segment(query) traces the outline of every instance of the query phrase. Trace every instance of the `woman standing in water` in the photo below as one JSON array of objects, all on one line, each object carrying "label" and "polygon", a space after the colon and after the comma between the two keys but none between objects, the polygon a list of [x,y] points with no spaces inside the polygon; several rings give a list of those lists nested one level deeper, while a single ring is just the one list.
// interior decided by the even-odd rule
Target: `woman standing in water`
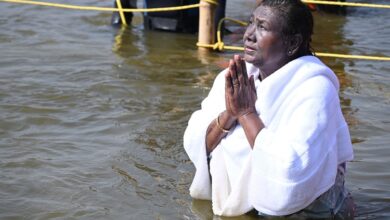
[{"label": "woman standing in water", "polygon": [[229,67],[218,75],[208,96],[202,103],[201,109],[192,114],[184,135],[184,148],[197,169],[190,190],[191,197],[212,200],[213,211],[216,215],[231,216],[241,215],[255,209],[260,216],[298,216],[306,218],[328,218],[353,219],[353,201],[344,186],[345,163],[353,159],[353,152],[348,127],[342,114],[338,95],[339,83],[334,73],[312,54],[310,45],[313,28],[313,18],[308,8],[299,0],[262,0],[254,11],[244,36],[245,53],[243,57],[236,55],[230,60]]}]

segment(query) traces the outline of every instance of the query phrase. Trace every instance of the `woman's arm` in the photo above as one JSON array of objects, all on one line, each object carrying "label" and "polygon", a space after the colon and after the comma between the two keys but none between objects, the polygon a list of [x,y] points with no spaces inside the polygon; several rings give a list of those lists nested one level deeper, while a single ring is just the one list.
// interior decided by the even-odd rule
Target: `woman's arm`
[{"label": "woman's arm", "polygon": [[230,129],[234,128],[234,127],[236,123],[236,119],[231,116],[228,112],[224,111],[218,115],[216,119],[211,122],[207,130],[206,137],[206,151],[208,156],[211,152],[212,152],[222,139],[223,138],[228,134]]},{"label": "woman's arm", "polygon": [[243,115],[238,118],[238,122],[243,128],[248,141],[252,149],[253,149],[255,142],[257,136],[261,130],[265,127],[262,121],[257,114],[258,113],[252,112]]}]

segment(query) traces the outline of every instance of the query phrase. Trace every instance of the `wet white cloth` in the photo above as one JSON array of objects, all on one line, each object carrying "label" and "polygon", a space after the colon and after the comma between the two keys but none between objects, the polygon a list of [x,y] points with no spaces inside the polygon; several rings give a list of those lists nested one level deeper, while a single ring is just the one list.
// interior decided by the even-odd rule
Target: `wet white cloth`
[{"label": "wet white cloth", "polygon": [[222,71],[217,77],[209,94],[202,104],[201,109],[193,113],[184,134],[184,147],[190,159],[194,163],[196,170],[190,190],[191,197],[199,199],[211,199],[214,215],[233,216],[244,214],[254,208],[262,213],[279,216],[291,214],[303,209],[309,205],[319,196],[326,191],[334,184],[338,165],[353,158],[353,152],[347,125],[342,114],[338,96],[339,84],[336,75],[317,58],[313,56],[304,56],[287,64],[262,81],[258,80],[258,69],[247,63],[248,74],[255,75],[255,83],[257,95],[256,108],[258,114],[265,125],[256,138],[254,146],[252,150],[247,140],[243,129],[239,124],[223,139],[212,153],[212,158],[210,164],[211,182],[208,168],[205,143],[206,131],[209,125],[220,113],[226,109],[224,95],[225,80],[224,76],[227,70]]}]

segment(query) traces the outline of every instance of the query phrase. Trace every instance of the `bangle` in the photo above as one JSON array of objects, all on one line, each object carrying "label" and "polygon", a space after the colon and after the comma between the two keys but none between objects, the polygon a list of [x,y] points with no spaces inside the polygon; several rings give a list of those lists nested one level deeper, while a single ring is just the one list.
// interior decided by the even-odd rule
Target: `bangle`
[{"label": "bangle", "polygon": [[228,130],[227,130],[220,126],[219,120],[219,116],[222,114],[219,114],[215,120],[218,128],[222,131],[222,132],[227,133],[230,131]]}]

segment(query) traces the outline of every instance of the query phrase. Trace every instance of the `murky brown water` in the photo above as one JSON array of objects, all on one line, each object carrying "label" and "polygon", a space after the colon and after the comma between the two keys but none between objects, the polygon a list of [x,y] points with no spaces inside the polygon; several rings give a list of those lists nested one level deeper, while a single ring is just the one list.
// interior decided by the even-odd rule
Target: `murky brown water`
[{"label": "murky brown water", "polygon": [[[116,30],[109,25],[110,13],[75,11],[31,6],[0,3],[0,219],[213,219],[210,202],[192,201],[187,192],[195,170],[182,148],[182,135],[190,114],[199,107],[201,101],[207,94],[215,76],[233,53],[213,53],[201,56],[195,46],[197,36],[193,35],[143,31],[138,14],[132,28],[125,30]],[[337,73],[342,83],[342,106],[349,123],[355,151],[355,161],[350,163],[347,181],[357,204],[358,219],[390,219],[390,116],[390,97],[389,62],[365,61],[323,58],[325,62]],[[385,9],[354,8],[347,17],[315,13],[316,25],[314,47],[317,51],[355,54],[390,55],[390,11]],[[228,2],[228,15],[235,18],[246,19],[252,3],[233,0]],[[111,6],[113,2],[84,0],[83,5]],[[82,4],[72,0],[65,3]],[[386,0],[370,2],[389,3]],[[250,219],[246,216],[236,219]]]}]

